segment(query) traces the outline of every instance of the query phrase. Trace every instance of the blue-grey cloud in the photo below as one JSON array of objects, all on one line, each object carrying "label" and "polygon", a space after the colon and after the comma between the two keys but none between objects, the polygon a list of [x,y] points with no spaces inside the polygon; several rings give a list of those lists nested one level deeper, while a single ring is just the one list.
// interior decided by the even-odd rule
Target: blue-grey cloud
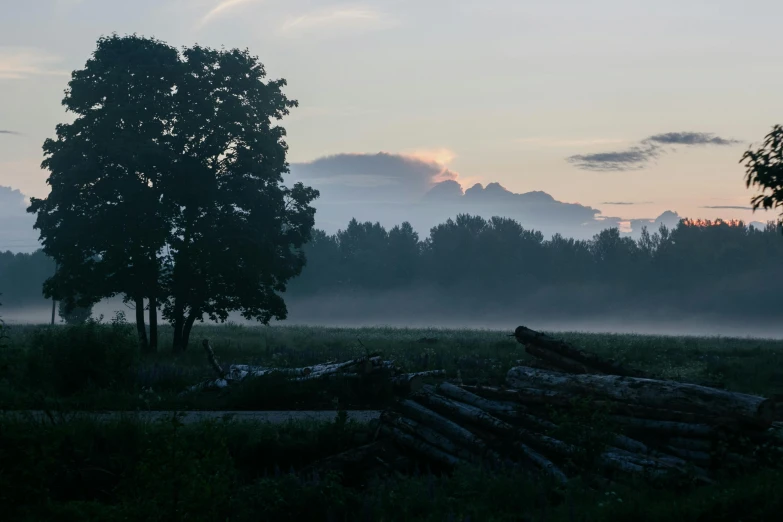
[{"label": "blue-grey cloud", "polygon": [[15,252],[30,252],[40,248],[37,231],[32,228],[35,222],[35,216],[26,212],[27,204],[25,196],[18,190],[0,185],[0,252],[8,250]]},{"label": "blue-grey cloud", "polygon": [[652,145],[638,146],[622,151],[605,152],[570,156],[566,159],[578,168],[583,170],[600,171],[625,171],[642,169],[660,153],[659,147]]},{"label": "blue-grey cloud", "polygon": [[727,146],[742,143],[737,140],[723,138],[710,133],[692,132],[669,132],[648,137],[645,141],[668,145],[710,145]]},{"label": "blue-grey cloud", "polygon": [[658,156],[664,152],[663,146],[728,146],[742,143],[737,140],[724,138],[710,133],[696,132],[670,132],[650,136],[640,141],[639,145],[620,151],[605,152],[570,156],[566,160],[582,170],[597,171],[630,171],[643,169]]},{"label": "blue-grey cloud", "polygon": [[526,228],[540,230],[547,236],[557,232],[569,237],[588,238],[608,227],[619,226],[622,219],[600,215],[600,211],[585,205],[559,201],[545,192],[533,191],[522,193],[511,192],[496,182],[485,185],[461,186],[458,174],[438,162],[400,154],[379,153],[375,154],[339,154],[304,163],[292,163],[287,179],[304,182],[320,191],[321,197],[314,202],[316,226],[330,233],[344,227],[350,219],[379,222],[387,228],[408,220],[423,237],[429,233],[430,228],[463,212],[488,218],[500,216],[516,219]]},{"label": "blue-grey cloud", "polygon": [[0,129],[0,134],[15,135],[21,135],[21,133],[14,131],[10,130],[6,130]]},{"label": "blue-grey cloud", "polygon": [[639,202],[615,201],[613,202],[603,202],[600,204],[605,205],[618,205],[622,206],[637,205],[651,204],[652,202],[649,201]]}]

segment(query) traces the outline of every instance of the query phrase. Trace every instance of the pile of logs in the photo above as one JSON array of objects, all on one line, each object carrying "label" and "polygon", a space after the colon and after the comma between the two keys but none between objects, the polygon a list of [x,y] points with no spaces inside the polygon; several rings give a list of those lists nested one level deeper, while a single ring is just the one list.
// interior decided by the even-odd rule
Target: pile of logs
[{"label": "pile of logs", "polygon": [[[434,463],[450,466],[466,463],[498,463],[533,468],[562,483],[574,474],[599,472],[614,478],[640,475],[650,478],[667,478],[675,474],[705,481],[713,480],[719,470],[778,464],[783,444],[775,400],[698,385],[654,379],[644,373],[520,326],[514,335],[536,359],[508,370],[505,387],[468,386],[449,382],[420,388],[382,414],[380,430],[400,446]],[[597,432],[603,436],[590,459],[590,469],[579,469],[586,448],[578,446],[579,433],[564,434],[558,423],[565,423],[573,431],[580,431],[579,424],[567,424],[579,416],[579,406],[590,413],[600,412]]]},{"label": "pile of logs", "polygon": [[395,365],[394,361],[385,360],[379,355],[370,354],[356,359],[341,362],[331,361],[300,368],[281,368],[234,364],[225,368],[220,365],[208,340],[204,340],[202,344],[209,364],[214,373],[215,377],[189,387],[184,393],[226,388],[247,379],[276,375],[284,376],[288,380],[298,382],[332,378],[355,379],[373,376],[390,379],[394,391],[401,396],[419,391],[424,385],[425,377],[445,376],[445,371],[439,370],[411,373],[404,373]]}]

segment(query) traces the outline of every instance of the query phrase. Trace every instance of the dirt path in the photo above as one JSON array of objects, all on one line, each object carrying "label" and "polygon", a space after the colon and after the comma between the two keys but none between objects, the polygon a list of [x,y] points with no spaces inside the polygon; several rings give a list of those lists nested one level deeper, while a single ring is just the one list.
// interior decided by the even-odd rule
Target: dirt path
[{"label": "dirt path", "polygon": [[[188,411],[180,412],[179,419],[186,424],[197,422],[207,419],[218,420],[228,418],[237,421],[265,422],[279,424],[289,421],[308,421],[331,422],[336,418],[337,411]],[[170,417],[176,412],[172,411],[156,411],[118,412],[70,412],[63,414],[56,413],[52,414],[55,419],[71,420],[75,418],[89,418],[103,420],[114,420],[125,417],[139,419],[152,422]],[[380,411],[370,410],[347,411],[349,420],[364,423],[380,417]],[[0,418],[9,416],[20,418],[31,417],[38,420],[45,420],[49,418],[46,412],[40,411],[1,411]]]}]

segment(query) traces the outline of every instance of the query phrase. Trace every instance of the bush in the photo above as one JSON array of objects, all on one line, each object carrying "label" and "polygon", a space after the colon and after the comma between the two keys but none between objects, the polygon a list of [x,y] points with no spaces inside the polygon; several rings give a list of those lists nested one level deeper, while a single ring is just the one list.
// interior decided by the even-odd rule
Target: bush
[{"label": "bush", "polygon": [[107,326],[91,320],[83,324],[41,329],[34,333],[27,357],[26,376],[30,387],[67,396],[90,389],[98,388],[102,389],[128,386],[132,384],[132,371],[137,361],[137,345],[132,329],[125,323],[115,322]]},{"label": "bush", "polygon": [[65,301],[60,301],[58,308],[58,314],[67,325],[74,325],[83,324],[91,318],[93,309],[93,305],[86,307],[75,306],[72,310],[67,310],[67,305]]}]

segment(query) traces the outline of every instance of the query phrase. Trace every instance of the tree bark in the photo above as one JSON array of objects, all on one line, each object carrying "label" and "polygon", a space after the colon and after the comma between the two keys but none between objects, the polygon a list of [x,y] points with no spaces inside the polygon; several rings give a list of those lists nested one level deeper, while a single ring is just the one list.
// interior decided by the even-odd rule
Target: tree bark
[{"label": "tree bark", "polygon": [[181,349],[183,351],[187,351],[189,344],[189,338],[194,324],[199,315],[194,312],[195,311],[191,311],[184,323],[181,339],[182,344]]},{"label": "tree bark", "polygon": [[442,383],[436,387],[437,392],[442,395],[469,405],[483,410],[504,420],[512,420],[524,425],[533,429],[548,430],[556,428],[556,425],[551,422],[529,414],[525,410],[525,406],[516,402],[504,401],[494,401],[472,393],[461,387],[448,383]]},{"label": "tree bark", "polygon": [[182,299],[179,297],[175,297],[175,301],[172,318],[173,336],[172,351],[174,354],[183,352],[183,348],[182,344],[184,339],[184,325],[185,321],[184,316],[184,307],[182,304]]},{"label": "tree bark", "polygon": [[135,313],[137,332],[138,335],[140,348],[142,353],[149,353],[149,347],[146,330],[144,312],[144,301],[142,297],[137,296],[134,300],[135,304]]},{"label": "tree bark", "polygon": [[410,400],[403,400],[397,406],[403,414],[442,434],[461,445],[480,455],[485,455],[488,450],[485,442],[468,430],[454,422],[417,403]]},{"label": "tree bark", "polygon": [[458,445],[447,437],[428,427],[414,420],[407,418],[396,413],[387,411],[381,415],[381,423],[392,426],[408,434],[422,439],[428,443],[452,455],[464,460],[472,462],[476,462],[479,456]]},{"label": "tree bark", "polygon": [[631,431],[647,435],[652,434],[658,434],[662,436],[674,436],[697,437],[707,438],[717,436],[718,433],[713,426],[706,424],[696,424],[635,418],[622,416],[613,415],[608,418],[613,422]]},{"label": "tree bark", "polygon": [[217,360],[213,350],[208,340],[204,339],[202,344],[206,354],[209,363],[211,367],[216,374],[218,378],[225,378],[225,373],[219,364]]},{"label": "tree bark", "polygon": [[568,393],[604,398],[656,408],[677,410],[698,413],[708,412],[716,416],[740,419],[755,423],[763,423],[769,425],[775,420],[776,408],[774,401],[761,397],[746,394],[729,392],[697,385],[667,381],[611,375],[576,375],[562,374],[524,367],[515,367],[508,371],[507,381],[511,386],[541,388],[547,390],[561,390]]},{"label": "tree bark", "polygon": [[406,395],[420,391],[424,385],[424,377],[441,376],[445,375],[445,371],[441,370],[433,370],[429,371],[402,374],[392,378],[392,385],[396,393],[402,395]]},{"label": "tree bark", "polygon": [[151,353],[157,352],[158,339],[157,320],[157,302],[156,298],[153,294],[149,299],[149,318],[150,328],[149,349]]},{"label": "tree bark", "polygon": [[437,412],[452,419],[456,418],[469,423],[472,423],[485,428],[491,432],[498,433],[504,435],[510,435],[514,433],[516,428],[510,424],[499,419],[491,415],[482,409],[443,397],[431,392],[425,386],[425,391],[413,397],[415,401],[423,404]]},{"label": "tree bark", "polygon": [[520,325],[515,331],[514,335],[518,342],[524,345],[532,345],[555,353],[561,356],[583,364],[587,367],[596,369],[605,374],[635,377],[646,377],[645,372],[626,367],[615,361],[608,359],[604,359],[594,354],[578,349],[563,341],[558,340],[539,332],[535,331]]}]

